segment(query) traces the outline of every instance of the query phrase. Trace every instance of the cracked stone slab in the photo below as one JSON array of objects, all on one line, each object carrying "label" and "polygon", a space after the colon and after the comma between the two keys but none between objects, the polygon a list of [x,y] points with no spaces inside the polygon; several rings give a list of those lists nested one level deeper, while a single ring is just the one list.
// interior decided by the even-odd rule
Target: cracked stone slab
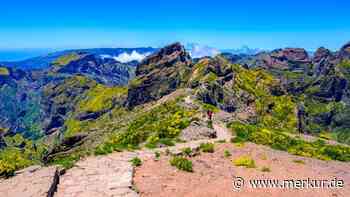
[{"label": "cracked stone slab", "polygon": [[61,197],[73,197],[78,196],[91,197],[110,197],[114,196],[135,197],[139,195],[132,189],[133,184],[132,183],[134,169],[129,161],[130,160],[137,155],[137,153],[127,152],[122,153],[115,153],[105,156],[89,157],[76,163],[75,167],[68,170],[65,174],[60,177],[60,183],[57,192],[54,196]]},{"label": "cracked stone slab", "polygon": [[54,166],[48,167],[33,166],[31,167],[27,168],[20,171],[16,172],[16,176],[12,177],[8,179],[4,179],[0,180],[0,196],[3,197],[43,197],[52,196],[56,188],[58,181],[59,175],[59,171],[58,167]]}]

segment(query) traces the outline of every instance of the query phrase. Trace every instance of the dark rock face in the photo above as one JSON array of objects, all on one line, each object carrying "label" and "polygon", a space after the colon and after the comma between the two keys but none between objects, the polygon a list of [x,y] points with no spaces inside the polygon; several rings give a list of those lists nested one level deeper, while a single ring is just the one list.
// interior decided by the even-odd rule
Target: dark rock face
[{"label": "dark rock face", "polygon": [[339,54],[338,54],[340,59],[350,59],[350,42],[349,42],[346,44],[340,49]]},{"label": "dark rock face", "polygon": [[147,74],[155,70],[156,69],[162,69],[166,67],[171,67],[178,64],[182,64],[188,66],[191,64],[191,58],[184,48],[180,43],[175,43],[161,49],[156,53],[148,57],[141,62],[136,71],[136,76],[146,75]]},{"label": "dark rock face", "polygon": [[216,106],[228,112],[233,112],[236,108],[236,100],[232,88],[224,86],[228,82],[234,78],[234,74],[232,69],[228,61],[222,57],[216,57],[214,58],[204,58],[195,65],[192,72],[192,77],[189,85],[193,88],[197,89],[196,94],[197,98],[203,102],[209,104]]},{"label": "dark rock face", "polygon": [[318,49],[317,50],[314,55],[312,62],[314,65],[314,75],[317,77],[321,75],[327,75],[333,68],[335,64],[335,57],[330,50],[322,47]]},{"label": "dark rock face", "polygon": [[130,82],[127,102],[127,106],[131,107],[151,101],[156,100],[174,91],[186,83],[190,69],[191,63],[191,59],[189,55],[185,50],[183,46],[177,43],[165,47],[158,52],[142,61],[136,71],[136,79]]},{"label": "dark rock face", "polygon": [[296,48],[287,48],[285,49],[281,49],[275,50],[270,53],[262,53],[257,55],[258,63],[260,60],[260,64],[256,65],[258,66],[270,69],[278,69],[287,70],[304,69],[302,65],[310,63],[310,60],[307,53],[304,49]]}]

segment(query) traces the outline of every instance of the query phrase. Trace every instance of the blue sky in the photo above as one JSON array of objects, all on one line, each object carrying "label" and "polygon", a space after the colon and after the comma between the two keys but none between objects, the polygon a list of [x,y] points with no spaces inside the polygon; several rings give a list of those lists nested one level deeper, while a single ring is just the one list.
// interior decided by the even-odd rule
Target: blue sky
[{"label": "blue sky", "polygon": [[349,12],[350,2],[346,0],[313,1],[309,0],[259,1],[247,0],[243,1],[217,0],[210,1],[200,0],[177,0],[169,1],[163,0],[145,1],[129,0],[125,1],[113,0],[62,0],[58,1],[28,0],[5,0],[1,2],[0,27],[0,49],[23,48],[49,48],[54,49],[100,47],[125,47],[148,46],[159,47],[174,41],[180,41],[184,43],[198,43],[222,49],[233,48],[238,48],[244,45],[254,48],[272,49],[290,46],[295,47],[302,47],[312,50],[320,46],[325,46],[334,50],[340,48],[342,44],[350,40],[350,17]]}]

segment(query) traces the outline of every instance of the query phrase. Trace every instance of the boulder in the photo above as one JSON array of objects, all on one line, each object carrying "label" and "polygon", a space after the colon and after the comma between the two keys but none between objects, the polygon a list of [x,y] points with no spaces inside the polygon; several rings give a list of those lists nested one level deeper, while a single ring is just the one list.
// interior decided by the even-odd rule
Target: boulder
[{"label": "boulder", "polygon": [[213,129],[207,127],[204,122],[192,122],[188,127],[181,132],[180,139],[185,141],[189,141],[205,139],[209,139],[216,138],[216,131]]}]

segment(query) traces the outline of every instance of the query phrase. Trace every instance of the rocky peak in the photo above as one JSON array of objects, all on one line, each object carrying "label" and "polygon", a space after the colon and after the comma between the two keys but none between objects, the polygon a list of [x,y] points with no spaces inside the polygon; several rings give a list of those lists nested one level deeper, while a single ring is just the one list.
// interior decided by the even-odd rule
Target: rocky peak
[{"label": "rocky peak", "polygon": [[259,67],[263,67],[268,69],[272,68],[273,69],[290,70],[301,69],[305,69],[304,65],[309,63],[311,62],[309,57],[308,54],[305,49],[299,48],[286,48],[284,49],[278,49],[271,52],[270,53],[264,52],[256,55],[255,60],[256,58],[256,64],[255,66]]},{"label": "rocky peak", "polygon": [[315,76],[326,75],[334,68],[335,62],[334,64],[335,59],[334,56],[331,51],[323,47],[319,48],[318,48],[314,55],[314,56],[312,61],[314,65],[314,70],[313,72]]},{"label": "rocky peak", "polygon": [[137,76],[145,74],[157,68],[168,67],[178,63],[184,64],[188,65],[191,64],[191,59],[190,55],[186,52],[185,48],[181,44],[177,42],[167,46],[161,49],[156,53],[148,57],[141,62],[136,71]]},{"label": "rocky peak", "polygon": [[143,61],[139,65],[136,72],[136,78],[129,83],[128,99],[127,104],[128,107],[132,107],[141,104],[154,100],[156,100],[174,91],[178,88],[182,86],[188,81],[191,69],[192,62],[190,56],[185,50],[183,46],[179,43],[175,43],[161,49],[156,53],[148,57]]},{"label": "rocky peak", "polygon": [[300,63],[309,61],[309,58],[307,53],[305,49],[299,48],[284,48],[286,49],[282,49],[278,50],[271,54],[271,56],[278,59],[283,61],[284,60],[295,62],[300,62]]},{"label": "rocky peak", "polygon": [[314,54],[313,61],[314,62],[320,62],[321,60],[326,58],[332,55],[331,51],[323,47],[319,47],[321,48],[318,48]]},{"label": "rocky peak", "polygon": [[340,59],[350,59],[350,42],[349,42],[343,46],[339,52]]}]

